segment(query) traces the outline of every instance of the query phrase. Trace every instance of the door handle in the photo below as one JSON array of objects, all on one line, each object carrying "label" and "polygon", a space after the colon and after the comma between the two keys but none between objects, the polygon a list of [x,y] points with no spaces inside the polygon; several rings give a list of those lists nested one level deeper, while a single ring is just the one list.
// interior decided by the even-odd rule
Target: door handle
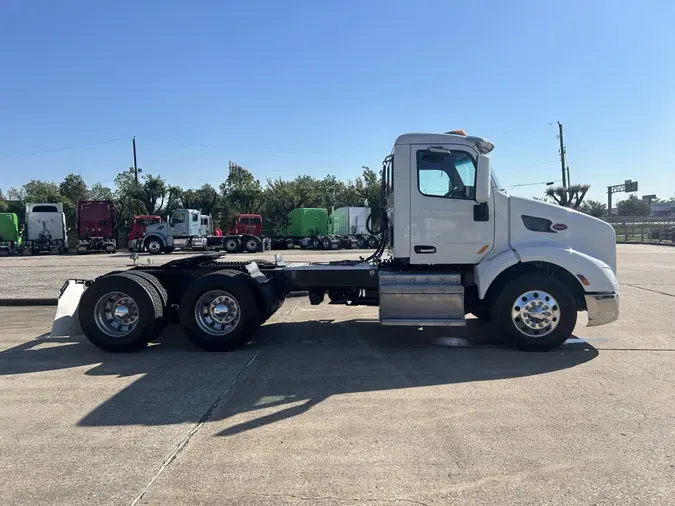
[{"label": "door handle", "polygon": [[415,253],[420,254],[432,254],[436,252],[436,247],[428,245],[415,245],[414,248]]}]

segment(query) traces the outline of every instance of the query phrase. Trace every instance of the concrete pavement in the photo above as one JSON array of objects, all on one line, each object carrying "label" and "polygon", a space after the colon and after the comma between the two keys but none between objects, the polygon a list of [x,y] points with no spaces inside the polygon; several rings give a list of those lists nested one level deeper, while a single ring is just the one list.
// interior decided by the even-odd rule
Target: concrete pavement
[{"label": "concrete pavement", "polygon": [[[675,501],[675,425],[675,322],[673,304],[675,285],[675,249],[646,246],[619,246],[619,277],[622,284],[622,317],[613,325],[586,329],[582,314],[575,335],[580,339],[550,353],[522,353],[503,347],[494,328],[473,319],[465,330],[385,328],[374,323],[377,308],[312,306],[300,299],[290,299],[243,350],[213,355],[191,347],[176,329],[169,329],[159,343],[138,354],[107,355],[85,342],[38,337],[49,330],[54,308],[0,308],[0,477],[0,504],[228,504],[255,505],[434,504],[667,504]],[[479,347],[455,348],[437,345],[441,337],[467,338]]]}]

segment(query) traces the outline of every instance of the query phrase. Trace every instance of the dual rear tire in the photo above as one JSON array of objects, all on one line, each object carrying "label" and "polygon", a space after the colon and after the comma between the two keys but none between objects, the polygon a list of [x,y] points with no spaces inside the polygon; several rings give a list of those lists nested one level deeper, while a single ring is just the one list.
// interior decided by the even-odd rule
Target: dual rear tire
[{"label": "dual rear tire", "polygon": [[[78,311],[78,317],[81,328],[92,344],[108,352],[129,352],[143,348],[162,333],[168,322],[168,294],[158,279],[150,273],[139,271],[129,271],[101,277],[84,292]],[[180,325],[191,342],[207,351],[229,351],[244,344],[264,319],[257,306],[246,275],[239,272],[224,270],[201,276],[187,288],[180,300],[179,317]]]}]

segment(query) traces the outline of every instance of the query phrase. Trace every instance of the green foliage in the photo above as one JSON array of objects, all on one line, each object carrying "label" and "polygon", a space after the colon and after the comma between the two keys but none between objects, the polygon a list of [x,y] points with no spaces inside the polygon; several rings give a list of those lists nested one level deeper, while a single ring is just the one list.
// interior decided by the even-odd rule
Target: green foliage
[{"label": "green foliage", "polygon": [[650,208],[649,203],[639,198],[632,193],[628,198],[617,203],[617,214],[620,216],[646,216],[650,214]]},{"label": "green foliage", "polygon": [[553,200],[559,205],[575,209],[579,209],[587,192],[589,191],[590,185],[584,184],[578,184],[565,187],[560,186],[556,187],[550,187],[546,189],[545,195]]},{"label": "green foliage", "polygon": [[607,209],[606,205],[598,201],[590,200],[583,202],[579,209],[579,211],[583,212],[592,216],[600,218],[606,215]]},{"label": "green foliage", "polygon": [[68,174],[61,183],[32,180],[18,188],[9,188],[6,198],[0,191],[0,211],[15,212],[23,218],[25,202],[42,202],[63,203],[69,229],[76,226],[76,205],[78,200],[112,200],[115,205],[115,224],[121,241],[128,234],[133,216],[139,214],[157,214],[165,217],[178,208],[192,208],[213,216],[214,222],[222,227],[228,226],[236,213],[257,213],[263,216],[266,231],[278,233],[287,223],[288,212],[301,207],[315,207],[324,208],[331,212],[332,208],[347,206],[369,206],[374,209],[380,206],[381,180],[379,174],[366,167],[361,176],[354,181],[342,181],[332,174],[320,179],[302,175],[288,181],[280,178],[268,179],[263,187],[250,171],[243,169],[231,173],[217,188],[207,183],[196,189],[185,189],[167,183],[161,176],[148,173],[137,183],[132,171],[123,170],[116,176],[113,189],[96,182],[89,187],[79,174]]}]

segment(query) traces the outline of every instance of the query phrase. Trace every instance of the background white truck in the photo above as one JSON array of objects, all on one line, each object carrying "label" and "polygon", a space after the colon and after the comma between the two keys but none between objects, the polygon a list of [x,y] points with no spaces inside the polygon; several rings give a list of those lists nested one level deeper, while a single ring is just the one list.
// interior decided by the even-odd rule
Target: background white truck
[{"label": "background white truck", "polygon": [[610,224],[570,209],[506,194],[492,177],[489,156],[494,144],[457,130],[443,134],[407,134],[397,137],[392,153],[383,162],[381,198],[383,206],[378,222],[382,240],[379,248],[366,260],[288,264],[278,255],[275,262],[222,262],[208,254],[174,261],[160,266],[145,266],[106,275],[88,282],[69,280],[62,291],[52,336],[78,333],[77,324],[92,344],[109,351],[130,351],[144,346],[164,329],[171,311],[177,308],[177,318],[187,337],[206,350],[229,350],[246,343],[257,328],[279,308],[290,291],[308,290],[310,303],[318,306],[327,298],[335,304],[379,306],[379,318],[382,325],[423,326],[465,326],[468,312],[495,323],[495,331],[521,350],[552,350],[570,337],[577,322],[577,311],[587,311],[589,327],[613,322],[619,317],[619,287],[616,277],[616,247],[614,230]]},{"label": "background white truck", "polygon": [[63,211],[63,205],[59,203],[27,203],[25,207],[26,211],[25,220],[25,227],[26,241],[24,244],[24,250],[29,252],[34,255],[43,252],[65,253],[68,249],[68,242],[66,220]]},{"label": "background white truck", "polygon": [[[338,208],[333,210],[328,219],[329,234],[335,235],[339,237],[343,247],[364,248],[375,248],[378,244],[378,240],[374,235],[370,234],[367,228],[367,220],[371,213],[371,209],[367,207],[358,207],[350,206]],[[348,240],[350,244],[345,244]]]}]

